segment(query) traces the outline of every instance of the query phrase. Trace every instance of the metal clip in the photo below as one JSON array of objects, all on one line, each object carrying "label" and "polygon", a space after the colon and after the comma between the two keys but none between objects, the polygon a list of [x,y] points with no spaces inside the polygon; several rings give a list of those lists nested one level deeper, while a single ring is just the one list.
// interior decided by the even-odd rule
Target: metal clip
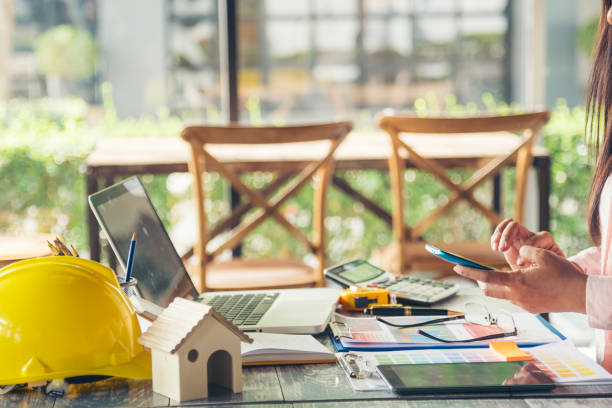
[{"label": "metal clip", "polygon": [[372,375],[372,371],[367,368],[367,362],[361,355],[354,353],[349,352],[345,354],[341,354],[338,359],[340,363],[344,370],[348,373],[349,377],[357,379],[363,379]]}]

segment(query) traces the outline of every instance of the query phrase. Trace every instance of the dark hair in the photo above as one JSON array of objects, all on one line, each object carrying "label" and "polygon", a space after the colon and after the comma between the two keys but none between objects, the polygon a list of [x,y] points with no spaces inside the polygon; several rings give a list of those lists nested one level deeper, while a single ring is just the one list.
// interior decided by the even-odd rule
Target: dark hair
[{"label": "dark hair", "polygon": [[588,206],[588,226],[590,236],[594,243],[600,244],[601,238],[599,210],[601,192],[612,169],[612,124],[608,121],[612,106],[612,26],[607,23],[607,14],[612,4],[612,0],[602,0],[602,9],[598,31],[598,40],[594,55],[594,59],[587,97],[586,110],[587,118],[585,127],[587,139],[597,158],[596,167],[589,195]]}]

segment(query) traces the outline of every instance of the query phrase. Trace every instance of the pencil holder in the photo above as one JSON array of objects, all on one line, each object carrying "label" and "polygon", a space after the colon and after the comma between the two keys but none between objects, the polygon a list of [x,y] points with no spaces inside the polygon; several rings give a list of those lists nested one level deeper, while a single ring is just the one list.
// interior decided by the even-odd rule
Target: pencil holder
[{"label": "pencil holder", "polygon": [[125,276],[117,276],[120,286],[128,297],[133,293],[137,284],[137,280],[133,277],[132,276],[129,282],[125,282]]}]

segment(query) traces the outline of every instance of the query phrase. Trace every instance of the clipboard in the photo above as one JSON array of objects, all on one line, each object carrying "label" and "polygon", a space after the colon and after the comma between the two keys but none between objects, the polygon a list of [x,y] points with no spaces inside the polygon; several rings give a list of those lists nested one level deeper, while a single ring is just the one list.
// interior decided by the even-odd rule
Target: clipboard
[{"label": "clipboard", "polygon": [[[438,343],[425,345],[421,344],[417,345],[410,345],[409,343],[401,344],[391,344],[379,347],[362,347],[358,346],[346,347],[342,344],[338,335],[343,330],[332,329],[332,326],[338,323],[333,321],[327,326],[326,331],[329,336],[333,346],[336,352],[361,351],[384,351],[405,350],[428,349],[442,349],[465,348],[484,348],[489,347],[489,344],[453,343]],[[536,315],[537,319],[549,330],[561,340],[565,340],[567,338],[555,328],[546,320],[540,315]],[[531,347],[546,344],[548,342],[536,342],[532,343],[523,343],[520,347]]]}]

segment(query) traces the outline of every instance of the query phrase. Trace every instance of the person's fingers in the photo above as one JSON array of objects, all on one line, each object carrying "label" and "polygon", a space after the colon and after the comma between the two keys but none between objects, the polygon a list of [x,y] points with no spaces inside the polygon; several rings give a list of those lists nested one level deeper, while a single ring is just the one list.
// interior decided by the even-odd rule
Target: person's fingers
[{"label": "person's fingers", "polygon": [[496,251],[500,250],[498,248],[500,239],[504,230],[509,223],[514,221],[513,220],[512,218],[507,218],[502,221],[498,224],[491,237],[491,246],[492,250]]},{"label": "person's fingers", "polygon": [[540,248],[548,249],[552,251],[558,255],[565,257],[564,253],[562,251],[556,244],[552,235],[547,231],[541,231],[536,233],[530,237],[525,241],[525,245],[534,246]]},{"label": "person's fingers", "polygon": [[520,248],[519,253],[520,257],[524,263],[535,264],[542,266],[549,263],[556,254],[548,250],[531,246],[525,245]]},{"label": "person's fingers", "polygon": [[454,271],[462,276],[475,280],[498,285],[508,285],[514,283],[516,279],[516,276],[514,272],[504,272],[492,270],[485,270],[467,267],[460,265],[456,265],[453,269]]},{"label": "person's fingers", "polygon": [[515,240],[519,237],[520,233],[521,226],[517,221],[513,221],[507,225],[500,238],[498,247],[500,251],[506,251],[511,248],[514,243],[515,245]]},{"label": "person's fingers", "polygon": [[551,234],[546,231],[542,231],[535,233],[531,236],[525,241],[525,245],[540,247],[541,248],[546,247],[553,243],[554,241]]},{"label": "person's fingers", "polygon": [[506,286],[488,283],[484,283],[483,285],[480,285],[483,292],[486,296],[498,298],[503,299],[508,299],[510,300],[512,296],[512,292],[510,288]]}]

